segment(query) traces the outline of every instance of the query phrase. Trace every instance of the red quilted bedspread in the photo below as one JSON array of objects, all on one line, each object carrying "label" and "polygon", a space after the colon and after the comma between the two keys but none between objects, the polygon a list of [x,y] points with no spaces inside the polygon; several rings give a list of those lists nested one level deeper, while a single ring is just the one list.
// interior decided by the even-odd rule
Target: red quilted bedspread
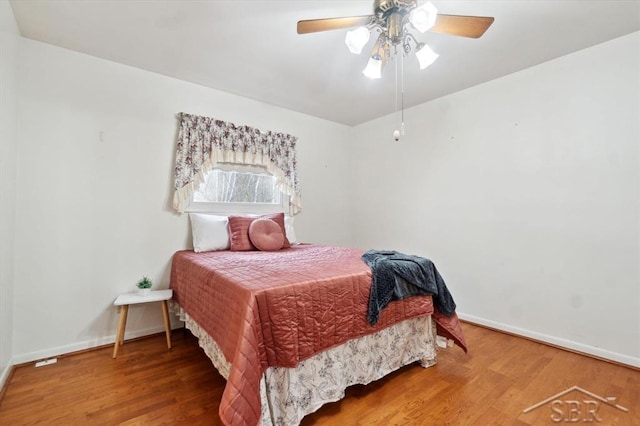
[{"label": "red quilted bedspread", "polygon": [[361,259],[362,251],[357,249],[310,245],[300,245],[274,252],[238,252],[224,251],[201,253],[190,251],[178,251],[173,258],[171,276],[171,287],[174,291],[174,298],[195,321],[213,337],[232,366],[219,409],[222,421],[228,425],[255,425],[259,423],[260,413],[259,381],[268,366],[295,367],[299,362],[321,351],[382,329],[402,320],[433,314],[441,334],[451,337],[466,351],[464,339],[456,315],[448,318],[434,311],[431,296],[419,296],[392,302],[382,311],[379,322],[374,326],[369,325],[366,319],[371,278],[371,270]]}]

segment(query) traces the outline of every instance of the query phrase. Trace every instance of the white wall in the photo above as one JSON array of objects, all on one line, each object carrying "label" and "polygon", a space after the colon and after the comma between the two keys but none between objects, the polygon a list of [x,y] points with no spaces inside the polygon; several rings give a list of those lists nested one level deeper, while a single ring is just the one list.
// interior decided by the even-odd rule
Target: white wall
[{"label": "white wall", "polygon": [[13,14],[7,1],[0,1],[0,388],[5,381],[12,363],[13,345],[13,302],[14,280],[14,237],[16,186],[17,140],[18,136],[16,107],[17,103],[17,80],[16,75],[19,34]]},{"label": "white wall", "polygon": [[357,200],[352,217],[356,244],[363,248],[391,248],[432,258],[452,290],[463,318],[631,364],[640,365],[640,251],[639,247],[640,33],[635,33],[419,106],[405,112],[407,136],[397,144],[391,139],[395,118],[387,117],[356,127],[352,146],[353,192]]},{"label": "white wall", "polygon": [[[345,219],[348,192],[342,187],[347,165],[344,156],[347,127],[214,90],[33,41],[23,39],[21,47],[19,112],[21,120],[19,150],[20,157],[17,190],[14,329],[14,359],[21,362],[111,342],[114,338],[117,317],[112,302],[118,294],[133,290],[134,283],[143,275],[148,275],[162,288],[168,287],[171,255],[177,250],[190,247],[188,217],[175,215],[170,208],[173,180],[172,176],[177,125],[176,113],[184,111],[299,136],[298,159],[304,212],[297,216],[296,230],[300,240],[349,245],[351,235]],[[162,330],[160,309],[152,304],[130,311],[127,337]]]}]

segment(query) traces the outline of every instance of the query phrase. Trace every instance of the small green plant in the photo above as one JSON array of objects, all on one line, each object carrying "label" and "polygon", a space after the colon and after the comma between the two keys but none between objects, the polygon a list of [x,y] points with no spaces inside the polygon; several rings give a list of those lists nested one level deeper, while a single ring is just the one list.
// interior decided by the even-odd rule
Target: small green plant
[{"label": "small green plant", "polygon": [[148,289],[152,287],[153,283],[151,279],[146,276],[142,276],[144,277],[138,281],[137,284],[136,284],[139,289]]}]

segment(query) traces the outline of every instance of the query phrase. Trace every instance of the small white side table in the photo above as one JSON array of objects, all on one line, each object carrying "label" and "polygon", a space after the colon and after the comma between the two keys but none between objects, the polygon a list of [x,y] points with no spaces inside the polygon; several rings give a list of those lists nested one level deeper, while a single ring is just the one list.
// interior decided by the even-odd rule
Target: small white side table
[{"label": "small white side table", "polygon": [[120,313],[120,317],[113,354],[113,358],[116,358],[119,346],[123,346],[128,310],[129,305],[155,302],[161,302],[164,321],[167,344],[168,349],[171,349],[171,344],[170,327],[167,301],[172,298],[173,290],[169,289],[167,290],[152,291],[146,296],[141,296],[135,293],[122,294],[114,301],[114,305],[119,307]]}]

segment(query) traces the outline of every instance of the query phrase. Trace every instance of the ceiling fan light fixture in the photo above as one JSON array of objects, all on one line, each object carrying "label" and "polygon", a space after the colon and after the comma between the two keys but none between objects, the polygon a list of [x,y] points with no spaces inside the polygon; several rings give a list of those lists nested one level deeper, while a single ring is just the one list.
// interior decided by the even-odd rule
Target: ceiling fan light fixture
[{"label": "ceiling fan light fixture", "polygon": [[363,74],[367,77],[373,79],[377,79],[381,78],[382,64],[382,60],[379,55],[372,55],[369,59],[369,61],[365,69],[363,70]]},{"label": "ceiling fan light fixture", "polygon": [[437,8],[430,2],[428,2],[423,5],[412,10],[409,15],[409,20],[413,27],[422,33],[426,32],[428,30],[433,27],[436,21],[437,17]]},{"label": "ceiling fan light fixture", "polygon": [[419,66],[421,70],[425,69],[433,63],[440,55],[436,53],[426,44],[422,44],[417,47],[415,54],[419,62]]},{"label": "ceiling fan light fixture", "polygon": [[345,38],[345,42],[350,52],[356,54],[360,54],[363,48],[369,40],[370,34],[369,30],[365,27],[360,27],[353,30],[348,31]]}]

